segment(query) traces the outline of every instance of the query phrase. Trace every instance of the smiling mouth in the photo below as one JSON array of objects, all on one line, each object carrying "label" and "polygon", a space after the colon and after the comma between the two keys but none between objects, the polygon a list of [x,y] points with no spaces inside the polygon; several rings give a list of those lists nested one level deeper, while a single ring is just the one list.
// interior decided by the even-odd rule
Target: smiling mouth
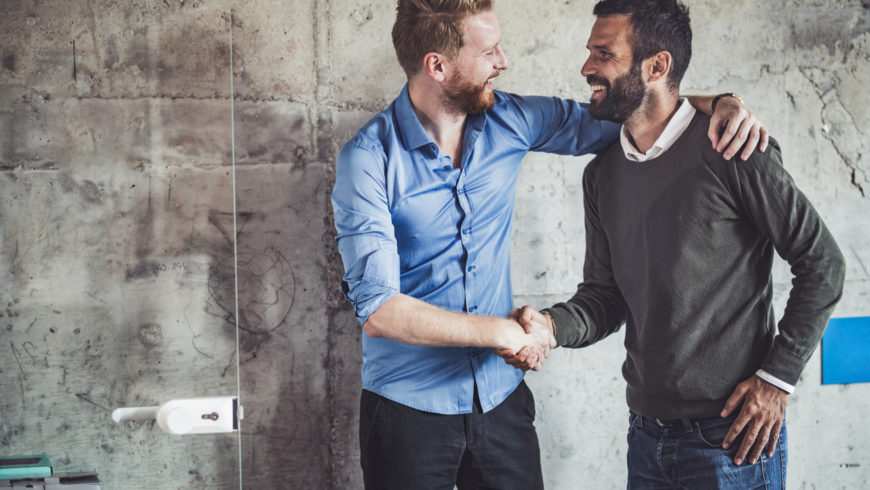
[{"label": "smiling mouth", "polygon": [[606,90],[606,86],[602,85],[590,85],[590,89],[591,89],[593,93],[597,93]]}]

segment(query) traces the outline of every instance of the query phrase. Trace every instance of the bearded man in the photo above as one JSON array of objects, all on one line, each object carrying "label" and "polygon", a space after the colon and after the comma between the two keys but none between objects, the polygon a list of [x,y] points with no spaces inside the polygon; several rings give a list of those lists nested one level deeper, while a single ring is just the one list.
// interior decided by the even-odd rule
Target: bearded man
[{"label": "bearded man", "polygon": [[[524,346],[536,367],[554,345],[553,335],[542,324],[525,331],[516,321],[505,318],[512,309],[509,262],[510,230],[519,165],[529,150],[576,156],[602,150],[618,138],[620,125],[592,118],[585,104],[549,97],[525,97],[493,90],[493,79],[510,65],[501,45],[501,31],[490,0],[399,0],[393,34],[394,48],[409,81],[390,107],[374,117],[341,149],[332,197],[339,250],[346,268],[342,288],[364,329],[360,434],[361,462],[366,488],[389,489],[511,488],[536,489],[543,487],[532,394],[523,382],[523,372],[501,363],[492,348],[518,351]],[[711,122],[711,135],[726,125],[735,139],[714,137],[716,143],[730,158],[749,137],[749,147],[766,146],[766,133],[738,100],[726,98]],[[712,96],[693,100],[699,107],[710,111]]]},{"label": "bearded man", "polygon": [[[670,488],[712,489],[785,488],[787,457],[785,410],[787,399],[821,337],[831,312],[842,294],[845,268],[843,256],[818,214],[783,167],[780,149],[774,141],[766,151],[754,151],[746,162],[722,159],[709,145],[705,134],[710,120],[678,96],[679,83],[690,61],[692,36],[687,8],[678,0],[602,0],[593,8],[597,18],[587,44],[590,54],[582,70],[593,92],[590,112],[597,117],[624,123],[619,140],[588,164],[583,179],[586,228],[586,255],[582,282],[573,298],[539,313],[524,307],[519,319],[549,323],[560,346],[585,348],[626,325],[624,374],[629,415],[627,464],[629,489]],[[786,309],[778,325],[774,324],[771,268],[775,252],[789,263],[794,277]],[[519,356],[506,355],[515,366]]]}]

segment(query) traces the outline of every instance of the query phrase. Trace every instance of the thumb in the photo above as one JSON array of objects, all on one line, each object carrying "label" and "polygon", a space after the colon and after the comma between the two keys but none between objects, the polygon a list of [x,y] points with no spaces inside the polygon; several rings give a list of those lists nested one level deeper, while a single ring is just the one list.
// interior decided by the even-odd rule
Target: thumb
[{"label": "thumb", "polygon": [[534,328],[533,321],[538,321],[539,312],[533,308],[529,306],[524,306],[520,314],[519,322],[523,327],[526,333],[530,333]]}]

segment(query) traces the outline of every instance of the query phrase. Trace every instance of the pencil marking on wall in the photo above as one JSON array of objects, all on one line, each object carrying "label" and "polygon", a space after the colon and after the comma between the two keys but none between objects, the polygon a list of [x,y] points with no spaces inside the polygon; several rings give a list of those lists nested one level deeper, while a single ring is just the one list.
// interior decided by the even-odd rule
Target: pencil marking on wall
[{"label": "pencil marking on wall", "polygon": [[89,394],[85,393],[78,393],[74,395],[79,399],[99,408],[105,411],[110,411],[109,409],[93,401],[89,396]]}]

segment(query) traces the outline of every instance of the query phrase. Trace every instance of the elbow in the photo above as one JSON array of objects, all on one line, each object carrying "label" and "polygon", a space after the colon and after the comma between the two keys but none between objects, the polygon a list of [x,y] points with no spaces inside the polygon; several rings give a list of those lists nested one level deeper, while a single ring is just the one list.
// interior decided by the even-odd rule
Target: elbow
[{"label": "elbow", "polygon": [[835,258],[833,265],[832,263],[835,290],[836,289],[838,301],[842,296],[845,282],[846,272],[846,263],[845,258],[842,253],[838,253]]},{"label": "elbow", "polygon": [[838,249],[831,253],[824,264],[824,286],[831,296],[833,305],[840,301],[843,295],[846,273],[846,262],[844,257]]},{"label": "elbow", "polygon": [[370,337],[375,338],[384,337],[384,328],[377,311],[376,311],[368,317],[363,325],[364,332]]},{"label": "elbow", "polygon": [[374,338],[393,338],[395,332],[393,327],[396,318],[398,297],[395,294],[381,304],[367,317],[363,323],[363,329],[368,336]]}]

